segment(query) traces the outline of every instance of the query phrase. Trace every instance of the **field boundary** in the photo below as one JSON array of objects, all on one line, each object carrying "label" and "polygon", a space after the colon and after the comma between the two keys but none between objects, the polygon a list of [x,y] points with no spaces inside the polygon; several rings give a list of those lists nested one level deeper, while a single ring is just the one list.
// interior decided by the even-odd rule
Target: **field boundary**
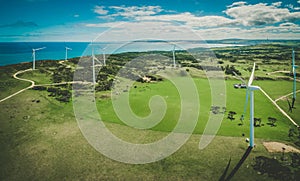
[{"label": "field boundary", "polygon": [[266,92],[261,88],[260,87],[261,92],[276,106],[282,114],[288,118],[295,126],[299,127],[299,126],[286,112],[281,108],[280,107]]}]

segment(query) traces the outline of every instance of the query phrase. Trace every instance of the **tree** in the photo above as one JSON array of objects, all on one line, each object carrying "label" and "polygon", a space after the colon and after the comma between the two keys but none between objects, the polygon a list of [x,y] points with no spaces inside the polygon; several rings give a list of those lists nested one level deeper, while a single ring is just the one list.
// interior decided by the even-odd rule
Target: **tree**
[{"label": "tree", "polygon": [[235,68],[234,65],[228,66],[230,65],[226,65],[225,70],[225,74],[230,75],[235,75],[235,72],[237,75],[241,75],[240,71]]},{"label": "tree", "polygon": [[232,121],[235,120],[234,115],[236,115],[236,112],[232,111],[229,111],[228,113],[228,117],[226,117]]},{"label": "tree", "polygon": [[277,120],[277,119],[272,117],[268,117],[269,125],[271,125],[273,127],[277,126],[275,124]]},{"label": "tree", "polygon": [[254,126],[256,127],[260,127],[261,125],[261,118],[254,118]]}]

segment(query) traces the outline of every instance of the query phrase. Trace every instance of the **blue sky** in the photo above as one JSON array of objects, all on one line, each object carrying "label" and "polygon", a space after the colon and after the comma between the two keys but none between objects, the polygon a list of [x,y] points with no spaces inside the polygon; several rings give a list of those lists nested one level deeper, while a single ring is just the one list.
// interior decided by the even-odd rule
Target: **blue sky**
[{"label": "blue sky", "polygon": [[154,38],[157,39],[197,39],[196,36],[200,39],[223,39],[234,38],[257,39],[300,39],[300,0],[271,1],[267,0],[231,1],[233,0],[215,0],[211,1],[203,0],[131,0],[42,0],[1,0],[0,33],[0,41],[4,42],[17,41],[91,41],[100,36],[102,41],[113,41]]}]

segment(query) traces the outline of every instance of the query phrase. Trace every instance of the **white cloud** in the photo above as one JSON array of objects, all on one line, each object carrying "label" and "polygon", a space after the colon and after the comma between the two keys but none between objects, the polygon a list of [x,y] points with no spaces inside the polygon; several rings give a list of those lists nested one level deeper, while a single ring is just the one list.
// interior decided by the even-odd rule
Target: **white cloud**
[{"label": "white cloud", "polygon": [[[102,10],[107,11],[105,16],[98,16],[99,18],[109,20],[114,20],[109,23],[100,23],[84,24],[83,29],[91,29],[95,34],[98,30],[100,35],[105,30],[109,29],[106,34],[106,41],[115,41],[137,39],[144,39],[148,38],[176,40],[183,39],[195,39],[194,35],[188,35],[194,32],[205,39],[247,38],[252,39],[266,38],[267,35],[270,39],[287,39],[296,38],[300,32],[300,27],[294,23],[300,19],[300,12],[292,12],[287,8],[282,7],[282,2],[275,2],[271,4],[261,3],[252,5],[242,1],[229,5],[224,12],[225,16],[198,16],[189,12],[177,13],[173,11],[168,11],[163,9],[159,6],[114,6],[97,8]],[[190,30],[188,33],[181,29],[182,24]]]},{"label": "white cloud", "polygon": [[294,6],[291,4],[287,4],[286,7],[292,9],[294,9]]},{"label": "white cloud", "polygon": [[300,4],[300,0],[299,0],[296,2]]},{"label": "white cloud", "polygon": [[192,28],[185,26],[179,26],[178,24],[170,22],[166,22],[160,21],[162,22],[152,21],[143,21],[139,22],[121,22],[123,23],[115,22],[106,23],[90,24],[85,24],[86,27],[100,28],[99,31],[101,31],[101,28],[111,28],[102,34],[98,41],[129,41],[141,39],[151,39],[174,40],[180,40],[193,39],[191,40],[202,39],[194,33]]},{"label": "white cloud", "polygon": [[247,2],[241,1],[237,2],[235,2],[232,4],[226,7],[229,7],[227,8],[235,7],[242,6],[247,4]]},{"label": "white cloud", "polygon": [[121,16],[127,18],[132,18],[140,16],[147,16],[154,15],[164,10],[159,6],[132,6],[128,7],[122,6],[110,6],[109,8],[117,12],[111,15],[112,16]]},{"label": "white cloud", "polygon": [[[290,4],[286,5],[287,8],[294,10],[300,10],[300,7],[295,7],[294,5]],[[299,0],[299,2],[300,2],[300,1]]]},{"label": "white cloud", "polygon": [[235,24],[235,21],[224,17],[222,16],[196,16],[188,12],[185,13],[164,15],[150,16],[146,16],[137,18],[137,20],[145,21],[168,21],[179,22],[182,24],[193,27],[209,27],[222,26]]},{"label": "white cloud", "polygon": [[275,2],[271,4],[273,5],[272,6],[276,7],[280,7],[282,4],[282,2]]},{"label": "white cloud", "polygon": [[73,15],[73,17],[77,18],[81,15],[78,14],[74,14],[76,15]]},{"label": "white cloud", "polygon": [[293,23],[287,22],[288,23],[283,23],[278,26],[282,27],[297,27],[299,26]]},{"label": "white cloud", "polygon": [[94,12],[97,14],[101,15],[105,15],[109,12],[103,8],[106,8],[104,6],[100,6],[96,5],[94,8]]},{"label": "white cloud", "polygon": [[268,25],[281,22],[293,21],[300,20],[300,13],[298,12],[291,12],[286,8],[279,8],[272,5],[268,5],[264,3],[258,3],[260,4],[250,5],[245,5],[237,7],[228,8],[228,9],[224,11],[225,14],[232,18],[233,18],[240,23],[245,26],[251,26]]}]

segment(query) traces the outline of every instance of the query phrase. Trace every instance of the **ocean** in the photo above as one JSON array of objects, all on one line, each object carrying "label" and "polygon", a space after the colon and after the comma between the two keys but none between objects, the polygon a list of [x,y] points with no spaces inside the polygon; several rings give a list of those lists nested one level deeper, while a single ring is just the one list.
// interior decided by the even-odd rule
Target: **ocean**
[{"label": "ocean", "polygon": [[[83,56],[87,56],[92,54],[92,47],[94,47],[94,54],[111,54],[127,52],[156,51],[170,51],[173,49],[174,45],[167,42],[157,41],[146,41],[140,42],[111,42],[107,43],[107,42],[94,43],[93,46],[88,42],[67,42],[69,43],[61,42],[0,42],[0,66],[15,64],[23,62],[32,62],[32,50],[37,48],[46,47],[47,48],[37,51],[36,52],[36,60],[65,60],[65,46],[73,49],[68,51],[68,58],[71,58]],[[211,43],[205,44],[207,43],[190,41],[192,42],[185,41],[181,41],[179,42],[175,42],[175,49],[178,50],[193,48],[204,47],[209,48],[213,47],[236,46],[241,46],[241,44],[233,44]]]}]

